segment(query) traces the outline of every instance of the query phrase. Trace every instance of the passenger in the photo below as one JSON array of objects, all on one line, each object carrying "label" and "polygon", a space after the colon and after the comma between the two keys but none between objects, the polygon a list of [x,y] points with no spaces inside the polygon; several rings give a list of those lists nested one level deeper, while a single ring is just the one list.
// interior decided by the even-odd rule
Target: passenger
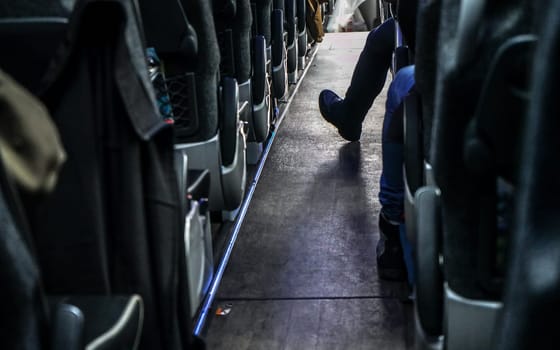
[{"label": "passenger", "polygon": [[382,135],[382,170],[380,180],[379,200],[382,208],[379,214],[379,226],[381,237],[377,246],[377,261],[380,277],[392,280],[400,280],[406,278],[406,273],[399,233],[400,226],[404,221],[404,185],[403,178],[404,142],[402,113],[394,113],[402,106],[404,99],[413,87],[415,82],[414,77],[414,64],[400,69],[391,83],[387,94],[386,107],[383,124]]},{"label": "passenger", "polygon": [[[404,221],[404,191],[402,167],[403,159],[403,140],[402,117],[398,120],[392,117],[414,84],[414,66],[409,66],[399,70],[389,88],[386,104],[382,135],[382,172],[380,183],[379,199],[382,207],[379,216],[380,239],[377,246],[377,264],[380,277],[389,280],[402,280],[406,278],[406,271],[400,239],[399,227]],[[323,90],[319,96],[319,108],[324,119],[338,128],[339,134],[348,141],[356,141],[360,139],[362,130],[362,123],[373,102],[383,88],[391,62],[395,43],[395,21],[391,18],[369,33],[366,43],[357,63],[344,99],[340,98],[337,94],[330,90]],[[409,47],[414,50],[417,0],[400,0],[398,12],[399,24]]]}]

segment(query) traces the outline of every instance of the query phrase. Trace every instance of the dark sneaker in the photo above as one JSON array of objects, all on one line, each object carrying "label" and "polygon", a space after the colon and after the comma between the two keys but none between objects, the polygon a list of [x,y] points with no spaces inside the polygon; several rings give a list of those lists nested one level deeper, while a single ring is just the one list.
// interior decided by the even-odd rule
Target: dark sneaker
[{"label": "dark sneaker", "polygon": [[343,100],[337,94],[330,90],[322,90],[319,96],[319,108],[322,115],[325,120],[337,127],[340,136],[349,141],[357,141],[360,139],[362,128],[362,124],[349,121],[345,115],[340,110]]},{"label": "dark sneaker", "polygon": [[403,255],[403,251],[400,240],[399,229],[399,224],[394,224],[388,221],[382,213],[379,214],[379,224],[380,238],[378,242],[376,251],[377,255],[377,263],[378,273],[381,279],[395,281],[404,281],[407,276],[406,268]]}]

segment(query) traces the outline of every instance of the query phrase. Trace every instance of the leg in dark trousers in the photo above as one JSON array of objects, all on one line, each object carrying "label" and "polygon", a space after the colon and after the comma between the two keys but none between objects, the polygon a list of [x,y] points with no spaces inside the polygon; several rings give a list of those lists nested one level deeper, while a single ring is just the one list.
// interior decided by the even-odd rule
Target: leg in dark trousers
[{"label": "leg in dark trousers", "polygon": [[369,33],[365,46],[355,67],[350,85],[343,100],[331,90],[323,90],[319,97],[319,105],[321,113],[326,120],[337,127],[341,136],[349,141],[360,140],[362,123],[373,102],[383,88],[391,61],[394,44],[395,24],[393,19],[389,19]]},{"label": "leg in dark trousers", "polygon": [[374,100],[379,94],[384,86],[388,70],[390,66],[395,43],[394,41],[395,27],[394,20],[391,18],[369,33],[365,46],[355,67],[350,85],[347,90],[343,103],[347,118],[351,120],[355,123],[362,123]]}]

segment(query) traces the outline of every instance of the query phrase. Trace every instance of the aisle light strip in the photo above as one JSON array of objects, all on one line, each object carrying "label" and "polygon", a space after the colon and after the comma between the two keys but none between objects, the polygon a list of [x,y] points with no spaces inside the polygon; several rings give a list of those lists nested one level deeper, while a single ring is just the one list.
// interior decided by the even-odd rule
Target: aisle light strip
[{"label": "aisle light strip", "polygon": [[204,300],[204,302],[195,324],[193,332],[195,336],[200,336],[213,303],[219,286],[225,270],[245,216],[250,202],[263,169],[271,147],[277,132],[290,107],[291,103],[299,88],[320,47],[316,46],[311,55],[307,64],[290,97],[286,103],[285,107],[267,141],[255,175],[247,193],[242,203],[234,224],[229,242],[216,271],[209,290]]}]

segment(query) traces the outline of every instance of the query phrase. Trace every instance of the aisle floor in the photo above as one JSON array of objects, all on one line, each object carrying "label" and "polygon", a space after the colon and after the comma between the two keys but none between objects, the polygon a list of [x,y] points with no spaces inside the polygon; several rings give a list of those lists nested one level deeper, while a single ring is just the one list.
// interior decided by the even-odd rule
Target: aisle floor
[{"label": "aisle floor", "polygon": [[350,80],[353,68],[363,47],[367,33],[340,33],[327,35],[298,91],[278,132],[237,240],[218,293],[214,308],[227,306],[230,312],[226,315],[211,314],[205,338],[210,349],[411,349],[412,317],[411,304],[404,302],[407,292],[403,283],[381,281],[376,274],[375,247],[379,235],[377,225],[379,178],[381,167],[381,131],[386,90],[377,98],[367,117],[360,142],[348,143],[338,135],[336,129],[321,118],[316,98],[322,89],[329,88],[343,95]]}]

